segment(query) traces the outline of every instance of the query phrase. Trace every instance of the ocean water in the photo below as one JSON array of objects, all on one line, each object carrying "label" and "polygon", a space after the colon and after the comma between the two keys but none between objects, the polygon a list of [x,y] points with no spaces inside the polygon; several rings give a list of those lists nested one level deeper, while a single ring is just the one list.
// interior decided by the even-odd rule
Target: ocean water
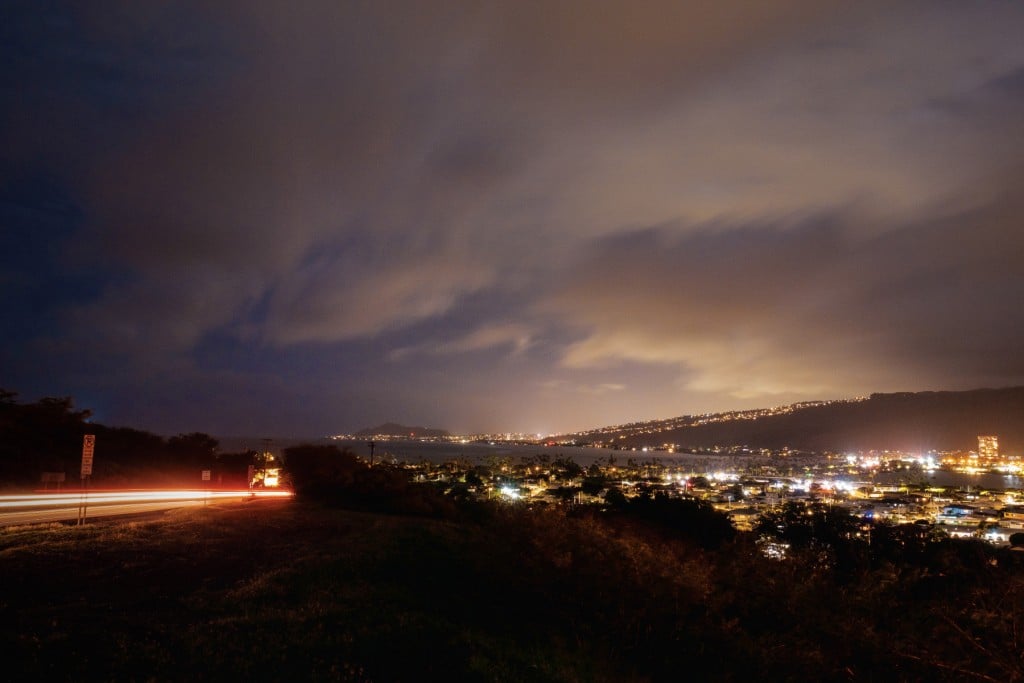
[{"label": "ocean water", "polygon": [[913,475],[907,472],[882,472],[875,475],[874,483],[885,484],[917,484],[923,482],[935,487],[948,487],[969,488],[973,490],[996,490],[1021,489],[1024,485],[1024,480],[1020,476],[994,473],[970,474],[941,470]]},{"label": "ocean water", "polygon": [[[375,458],[393,462],[416,463],[422,461],[441,463],[455,460],[477,465],[489,464],[501,459],[510,459],[514,462],[544,454],[552,460],[563,457],[570,458],[583,467],[596,463],[608,464],[611,460],[624,465],[630,458],[637,463],[656,462],[666,464],[691,465],[705,465],[712,470],[721,468],[736,460],[731,456],[717,456],[678,454],[564,446],[519,445],[476,443],[461,444],[408,441],[377,442],[375,449]],[[366,441],[339,441],[333,442],[366,458],[369,454],[369,449]]]}]

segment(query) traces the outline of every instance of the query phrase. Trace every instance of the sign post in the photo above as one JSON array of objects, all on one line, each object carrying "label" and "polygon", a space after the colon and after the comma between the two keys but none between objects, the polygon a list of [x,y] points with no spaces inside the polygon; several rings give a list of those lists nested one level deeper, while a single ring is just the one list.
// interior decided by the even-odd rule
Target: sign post
[{"label": "sign post", "polygon": [[82,496],[79,509],[78,525],[84,524],[87,512],[87,497],[88,483],[92,473],[95,444],[95,435],[90,434],[86,434],[83,439],[81,470]]},{"label": "sign post", "polygon": [[204,483],[206,488],[206,492],[204,500],[204,507],[208,502],[209,496],[209,492],[211,476],[211,470],[205,469],[201,471],[201,478]]}]

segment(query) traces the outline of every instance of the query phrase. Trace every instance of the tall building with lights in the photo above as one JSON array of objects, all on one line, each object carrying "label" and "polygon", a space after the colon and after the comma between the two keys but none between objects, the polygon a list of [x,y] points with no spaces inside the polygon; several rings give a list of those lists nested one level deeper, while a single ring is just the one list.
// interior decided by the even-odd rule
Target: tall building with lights
[{"label": "tall building with lights", "polygon": [[994,459],[998,458],[998,437],[993,435],[986,436],[978,435],[978,454],[981,459]]}]

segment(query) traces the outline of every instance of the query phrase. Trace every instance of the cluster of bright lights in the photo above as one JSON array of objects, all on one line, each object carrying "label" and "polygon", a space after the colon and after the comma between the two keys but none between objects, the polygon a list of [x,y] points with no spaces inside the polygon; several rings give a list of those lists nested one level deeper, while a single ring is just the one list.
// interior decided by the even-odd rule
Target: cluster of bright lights
[{"label": "cluster of bright lights", "polygon": [[783,560],[786,558],[790,545],[786,542],[770,542],[764,543],[762,547],[762,552],[766,558],[777,560]]},{"label": "cluster of bright lights", "polygon": [[862,469],[876,469],[892,461],[907,462],[918,465],[923,469],[930,472],[938,469],[939,465],[933,454],[919,454],[887,453],[888,457],[875,454],[848,454],[844,457],[850,466]]}]

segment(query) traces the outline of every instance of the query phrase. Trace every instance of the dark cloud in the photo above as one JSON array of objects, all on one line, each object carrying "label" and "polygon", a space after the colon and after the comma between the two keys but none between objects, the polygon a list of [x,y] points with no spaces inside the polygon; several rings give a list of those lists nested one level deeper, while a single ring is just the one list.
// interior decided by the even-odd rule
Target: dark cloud
[{"label": "dark cloud", "polygon": [[[1018,185],[1024,12],[1015,3],[841,3],[801,0],[778,2],[519,2],[191,3],[9,4],[0,23],[0,89],[8,103],[0,113],[0,179],[6,187],[49,187],[6,194],[1,216],[38,269],[2,265],[1,277],[39,305],[8,304],[4,309],[26,318],[25,332],[0,346],[0,358],[21,361],[7,376],[24,392],[66,393],[103,384],[101,399],[121,416],[171,428],[231,395],[238,385],[248,397],[222,423],[232,432],[246,414],[275,412],[252,395],[280,395],[275,419],[289,432],[392,418],[491,428],[584,426],[618,419],[627,401],[634,418],[794,397],[1017,381],[1019,318],[1008,302],[1019,293]],[[36,213],[42,195],[62,198],[57,223]],[[29,229],[54,235],[43,251]],[[159,410],[141,405],[149,389]]]},{"label": "dark cloud", "polygon": [[980,386],[1024,381],[1024,367],[1012,350],[1024,342],[1024,323],[1007,302],[1020,300],[1024,291],[1019,255],[1024,247],[1024,234],[1013,228],[1024,207],[1016,195],[1008,193],[984,208],[947,215],[933,215],[914,223],[866,230],[856,212],[841,212],[790,223],[720,226],[683,236],[665,227],[610,238],[580,265],[560,294],[547,301],[552,313],[585,329],[582,339],[569,347],[562,362],[571,367],[585,367],[627,360],[658,363],[677,368],[683,388],[736,395],[835,396],[906,387]]}]

